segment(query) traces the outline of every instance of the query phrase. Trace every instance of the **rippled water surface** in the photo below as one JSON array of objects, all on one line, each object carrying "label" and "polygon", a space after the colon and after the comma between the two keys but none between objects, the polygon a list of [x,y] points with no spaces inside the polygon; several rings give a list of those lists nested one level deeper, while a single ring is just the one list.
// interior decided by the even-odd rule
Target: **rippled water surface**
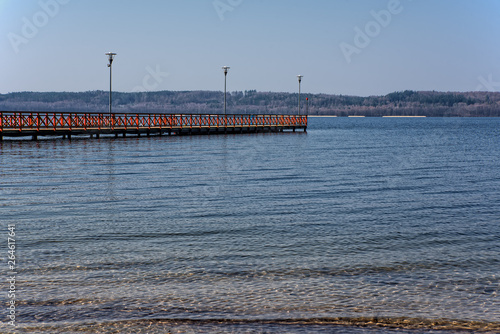
[{"label": "rippled water surface", "polygon": [[[185,137],[115,138],[0,142],[0,213],[4,231],[8,224],[16,224],[18,265],[18,332],[192,332],[387,333],[403,328],[397,332],[421,333],[438,329],[500,332],[500,119],[451,119],[311,118],[308,133],[292,133]],[[7,266],[6,232],[1,259]],[[5,322],[0,329],[9,330]]]}]

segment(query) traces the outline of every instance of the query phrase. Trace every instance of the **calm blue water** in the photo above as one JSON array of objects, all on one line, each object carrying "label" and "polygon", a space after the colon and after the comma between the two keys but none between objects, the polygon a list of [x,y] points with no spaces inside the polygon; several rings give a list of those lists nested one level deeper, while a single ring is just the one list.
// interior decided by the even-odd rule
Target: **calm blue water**
[{"label": "calm blue water", "polygon": [[[16,224],[18,263],[18,332],[77,332],[87,327],[91,332],[152,333],[258,332],[391,333],[396,326],[399,333],[427,333],[438,327],[450,332],[460,329],[500,332],[500,119],[449,119],[311,118],[308,133],[233,135],[189,137],[114,138],[28,141],[5,141],[0,143],[0,218],[5,232],[7,224]],[[4,268],[7,264],[7,231],[0,255]],[[1,330],[8,330],[5,307]]]}]

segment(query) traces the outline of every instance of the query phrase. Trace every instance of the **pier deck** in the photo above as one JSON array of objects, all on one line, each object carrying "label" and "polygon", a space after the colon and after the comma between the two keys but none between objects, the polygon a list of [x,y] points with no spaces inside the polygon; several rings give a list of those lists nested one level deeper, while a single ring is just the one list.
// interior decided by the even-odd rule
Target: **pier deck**
[{"label": "pier deck", "polygon": [[126,136],[127,134],[134,135],[160,135],[164,134],[175,135],[217,134],[232,133],[277,132],[302,130],[306,131],[308,117],[304,115],[255,115],[233,114],[229,115],[179,114],[119,114],[95,113],[36,112],[0,112],[0,141],[5,137],[31,137],[34,141],[40,136],[62,136],[68,138],[75,136],[88,135],[92,138],[104,135]]}]

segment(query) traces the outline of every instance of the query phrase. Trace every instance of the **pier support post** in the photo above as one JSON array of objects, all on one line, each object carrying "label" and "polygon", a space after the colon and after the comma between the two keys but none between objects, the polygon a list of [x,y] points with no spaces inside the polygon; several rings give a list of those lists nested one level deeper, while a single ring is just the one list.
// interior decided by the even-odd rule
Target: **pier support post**
[{"label": "pier support post", "polygon": [[32,141],[37,141],[37,135],[33,135],[32,137]]}]

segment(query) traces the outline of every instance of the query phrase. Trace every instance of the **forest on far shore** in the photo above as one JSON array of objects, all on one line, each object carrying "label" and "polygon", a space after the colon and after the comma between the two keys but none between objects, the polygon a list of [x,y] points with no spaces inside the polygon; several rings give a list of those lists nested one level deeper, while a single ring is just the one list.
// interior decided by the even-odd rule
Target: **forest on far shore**
[{"label": "forest on far shore", "polygon": [[[421,116],[434,117],[500,117],[500,92],[455,92],[411,91],[407,90],[380,96],[361,97],[357,96],[301,93],[301,114],[347,116]],[[219,91],[158,91],[130,93],[113,92],[113,112],[118,113],[189,113],[214,114],[223,113],[224,93]],[[0,111],[33,111],[84,112],[95,113],[108,111],[109,91],[89,91],[87,92],[23,92],[0,94]],[[251,90],[227,93],[227,114],[298,114],[298,93],[262,92]]]}]

